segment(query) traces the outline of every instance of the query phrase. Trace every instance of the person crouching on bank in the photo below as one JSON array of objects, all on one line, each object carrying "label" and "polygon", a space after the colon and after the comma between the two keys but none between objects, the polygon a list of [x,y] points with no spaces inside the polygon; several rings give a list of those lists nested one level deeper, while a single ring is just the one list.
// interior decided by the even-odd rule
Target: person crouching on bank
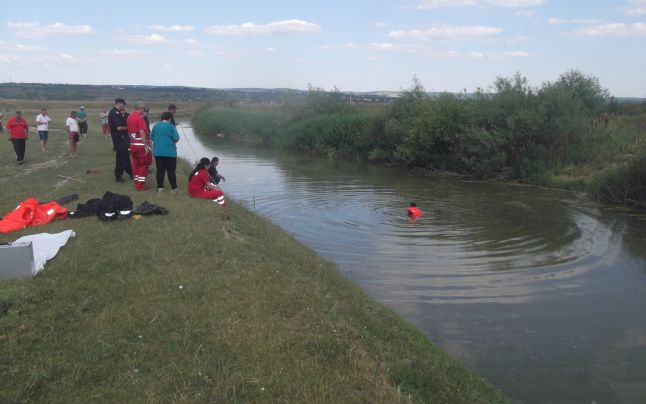
[{"label": "person crouching on bank", "polygon": [[189,195],[194,198],[199,198],[210,199],[217,203],[224,208],[226,206],[224,198],[224,194],[216,185],[211,182],[207,169],[210,164],[210,160],[207,158],[202,158],[196,166],[189,176],[188,191]]}]

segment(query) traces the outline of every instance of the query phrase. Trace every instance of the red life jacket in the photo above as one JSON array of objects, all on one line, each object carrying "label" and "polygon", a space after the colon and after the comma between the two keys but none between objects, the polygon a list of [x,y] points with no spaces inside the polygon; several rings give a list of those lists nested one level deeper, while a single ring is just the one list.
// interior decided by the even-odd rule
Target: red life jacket
[{"label": "red life jacket", "polygon": [[17,208],[4,216],[0,222],[0,233],[7,233],[23,229],[30,226],[37,226],[46,224],[55,219],[62,219],[67,216],[68,210],[62,207],[54,201],[42,204],[33,198],[29,198],[19,204]]},{"label": "red life jacket", "polygon": [[423,213],[416,207],[409,207],[407,211],[407,215],[412,217],[416,218],[422,215]]}]

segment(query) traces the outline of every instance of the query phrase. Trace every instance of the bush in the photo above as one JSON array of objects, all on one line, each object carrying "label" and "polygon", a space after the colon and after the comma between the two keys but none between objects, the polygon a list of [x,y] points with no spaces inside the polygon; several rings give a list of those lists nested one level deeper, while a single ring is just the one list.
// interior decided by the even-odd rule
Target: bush
[{"label": "bush", "polygon": [[641,154],[633,159],[627,164],[619,166],[596,178],[592,186],[592,190],[596,193],[598,200],[605,202],[624,205],[632,207],[646,208],[646,154]]}]

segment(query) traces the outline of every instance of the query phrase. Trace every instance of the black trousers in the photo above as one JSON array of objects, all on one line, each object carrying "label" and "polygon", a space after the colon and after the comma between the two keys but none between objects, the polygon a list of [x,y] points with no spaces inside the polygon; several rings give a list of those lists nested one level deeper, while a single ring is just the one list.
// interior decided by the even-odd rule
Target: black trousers
[{"label": "black trousers", "polygon": [[156,179],[158,188],[164,188],[164,181],[165,173],[167,173],[170,184],[172,189],[177,189],[176,176],[176,157],[155,156],[156,168]]},{"label": "black trousers", "polygon": [[26,139],[11,139],[14,149],[16,156],[16,158],[18,162],[22,162],[24,159],[26,147]]},{"label": "black trousers", "polygon": [[115,146],[116,158],[115,165],[115,169],[114,173],[116,178],[121,178],[125,170],[132,180],[133,173],[129,150],[128,149],[129,145],[129,141],[126,135],[119,135],[115,138],[113,138],[113,142]]},{"label": "black trousers", "polygon": [[88,126],[87,122],[80,122],[79,124],[80,134],[87,134]]}]

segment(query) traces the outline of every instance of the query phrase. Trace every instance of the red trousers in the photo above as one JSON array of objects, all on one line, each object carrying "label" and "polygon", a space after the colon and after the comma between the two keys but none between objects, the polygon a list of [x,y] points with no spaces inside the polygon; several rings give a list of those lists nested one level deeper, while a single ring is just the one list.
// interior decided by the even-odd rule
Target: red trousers
[{"label": "red trousers", "polygon": [[198,198],[211,199],[216,202],[221,206],[224,207],[225,205],[224,197],[224,193],[220,190],[203,190],[198,194],[193,196],[193,197]]},{"label": "red trousers", "polygon": [[144,190],[145,188],[146,179],[148,174],[148,168],[152,163],[152,153],[150,152],[146,153],[144,146],[131,146],[131,152],[132,168],[134,180],[134,186],[136,190]]}]

